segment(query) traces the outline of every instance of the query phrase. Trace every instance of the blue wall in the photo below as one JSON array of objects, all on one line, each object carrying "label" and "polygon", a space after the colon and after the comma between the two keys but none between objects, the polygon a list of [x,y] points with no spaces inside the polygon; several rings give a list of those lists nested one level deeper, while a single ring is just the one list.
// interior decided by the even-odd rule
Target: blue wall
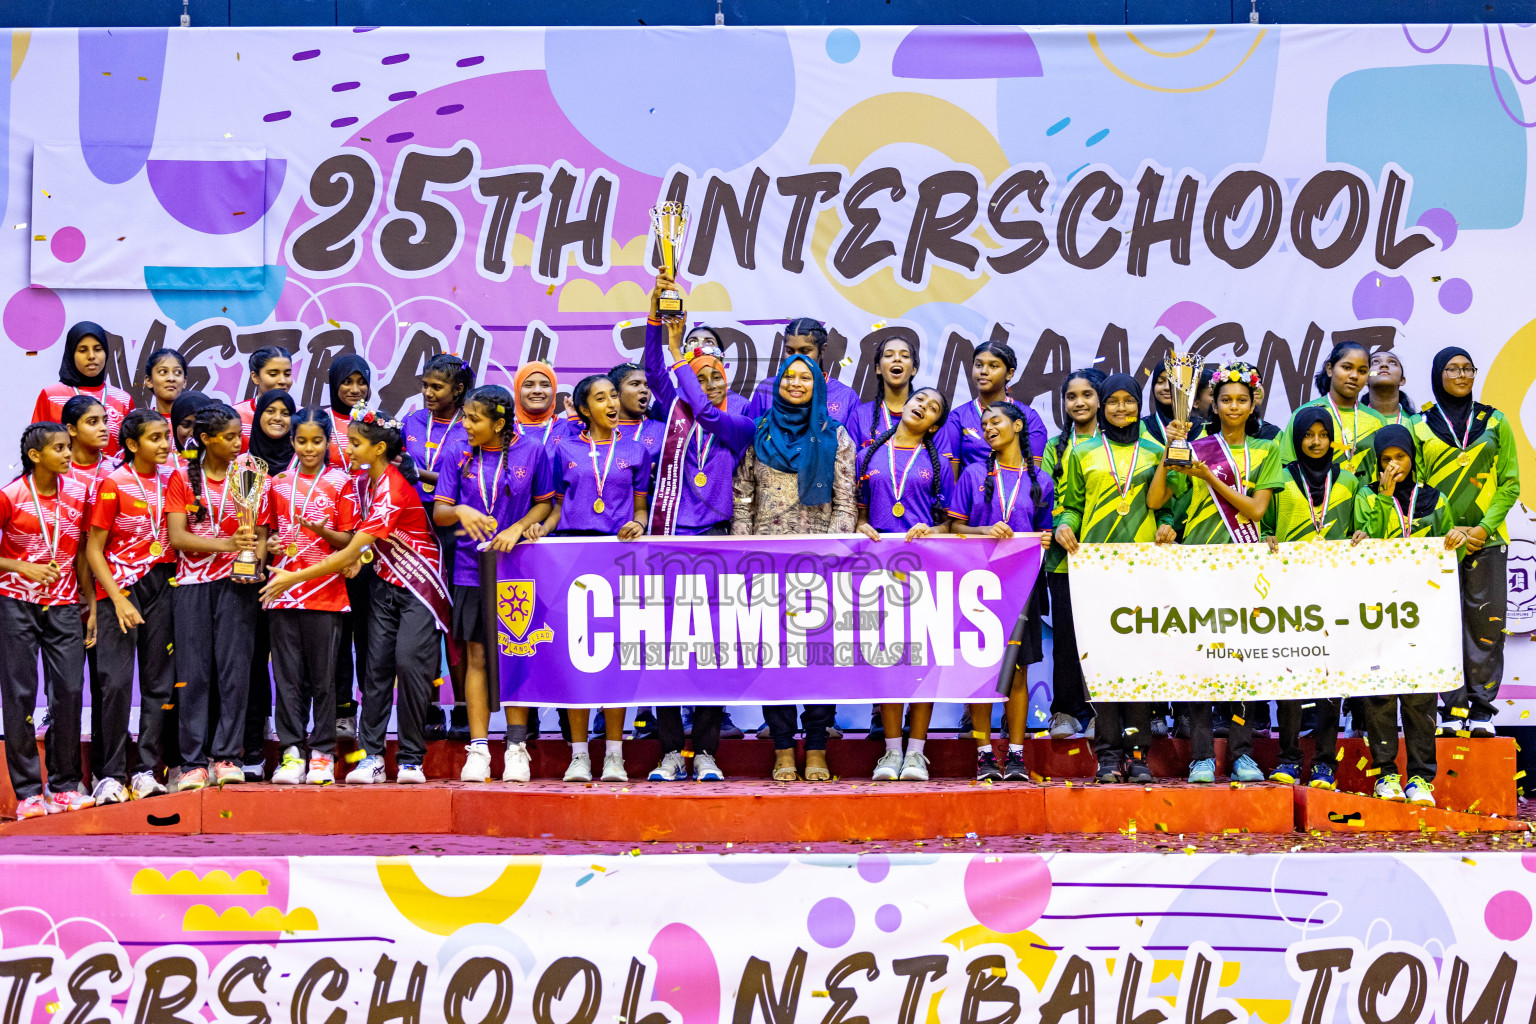
[{"label": "blue wall", "polygon": [[[308,25],[695,25],[713,22],[715,0],[584,0],[559,4],[526,0],[189,0],[194,26]],[[1247,22],[1250,0],[969,0],[944,4],[930,0],[724,0],[728,24],[1133,24]],[[1536,0],[1258,0],[1261,21],[1273,23],[1466,22],[1530,23],[1536,20]],[[175,25],[181,12],[181,0],[0,0],[0,27],[38,27]]]}]

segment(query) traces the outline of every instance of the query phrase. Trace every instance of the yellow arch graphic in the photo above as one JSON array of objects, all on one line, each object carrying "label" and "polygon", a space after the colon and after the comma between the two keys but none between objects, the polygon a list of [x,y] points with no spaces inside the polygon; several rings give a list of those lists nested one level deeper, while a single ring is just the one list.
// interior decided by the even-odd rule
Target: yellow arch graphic
[{"label": "yellow arch graphic", "polygon": [[1521,481],[1536,480],[1536,454],[1530,437],[1522,425],[1520,413],[1527,394],[1536,380],[1536,320],[1532,320],[1519,329],[1496,355],[1482,382],[1482,401],[1503,412],[1515,436]]},{"label": "yellow arch graphic", "polygon": [[[856,104],[831,124],[811,157],[811,163],[839,165],[853,172],[872,154],[888,144],[909,143],[927,146],[958,162],[978,168],[987,183],[995,180],[1010,164],[993,134],[966,110],[944,100],[918,93],[885,93]],[[989,282],[988,274],[972,280],[941,265],[932,268],[927,289],[913,292],[897,283],[894,270],[886,266],[855,286],[843,285],[833,278],[827,264],[828,253],[843,225],[836,209],[826,209],[817,218],[811,245],[815,260],[842,295],[860,308],[883,317],[900,317],[913,308],[931,302],[964,303]]]},{"label": "yellow arch graphic", "polygon": [[1151,56],[1162,58],[1180,58],[1197,52],[1211,42],[1216,34],[1213,27],[1207,33],[1201,41],[1193,46],[1183,50],[1175,51],[1162,51],[1151,48],[1140,40],[1136,34],[1129,31],[1126,32],[1127,37],[1139,48]]},{"label": "yellow arch graphic", "polygon": [[471,924],[500,924],[513,915],[528,898],[540,874],[542,861],[540,857],[514,857],[499,877],[482,891],[464,896],[446,896],[433,891],[423,883],[406,858],[379,858],[376,867],[384,892],[402,916],[421,929],[445,937]]},{"label": "yellow arch graphic", "polygon": [[[1127,83],[1146,90],[1169,94],[1186,94],[1207,91],[1225,82],[1238,72],[1251,57],[1267,34],[1268,30],[1264,29],[1257,34],[1248,50],[1235,66],[1223,76],[1206,84],[1190,87],[1176,88],[1152,85],[1135,78],[1115,65],[1107,56],[1101,46],[1096,32],[1088,32],[1089,43],[1095,54],[1108,70]],[[1157,56],[1175,57],[1181,54],[1153,54]]]}]

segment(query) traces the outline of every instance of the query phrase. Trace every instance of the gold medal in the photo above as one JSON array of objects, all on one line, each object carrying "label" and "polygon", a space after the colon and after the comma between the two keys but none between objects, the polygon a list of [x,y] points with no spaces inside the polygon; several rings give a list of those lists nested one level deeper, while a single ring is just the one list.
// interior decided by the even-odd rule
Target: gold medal
[{"label": "gold medal", "polygon": [[593,508],[594,513],[601,514],[604,512],[606,506],[604,500],[600,497],[593,501],[592,510]]},{"label": "gold medal", "polygon": [[1116,511],[1119,516],[1124,516],[1128,515],[1131,509],[1131,503],[1127,500],[1123,500],[1116,506]]},{"label": "gold medal", "polygon": [[160,542],[157,540],[151,542],[148,549],[151,556],[158,558],[163,554],[164,549]]},{"label": "gold medal", "polygon": [[699,471],[694,478],[694,482],[697,487],[702,488],[707,484],[708,480],[707,476],[703,471]]},{"label": "gold medal", "polygon": [[50,560],[48,567],[56,572],[60,571],[59,563],[55,560]]},{"label": "gold medal", "polygon": [[366,564],[371,563],[374,559],[374,553],[371,547],[365,547],[362,551],[359,559],[361,563]]},{"label": "gold medal", "polygon": [[289,557],[295,557],[299,552],[299,546],[295,543],[291,542],[284,548],[285,555]]},{"label": "gold medal", "polygon": [[1472,460],[1472,453],[1466,450],[1462,450],[1457,457],[1457,464],[1462,467],[1468,466]]},{"label": "gold medal", "polygon": [[423,481],[422,486],[423,490],[431,494],[434,490],[434,484]]},{"label": "gold medal", "polygon": [[904,518],[904,506],[902,502],[899,501],[894,503],[891,509],[892,514],[897,518]]}]

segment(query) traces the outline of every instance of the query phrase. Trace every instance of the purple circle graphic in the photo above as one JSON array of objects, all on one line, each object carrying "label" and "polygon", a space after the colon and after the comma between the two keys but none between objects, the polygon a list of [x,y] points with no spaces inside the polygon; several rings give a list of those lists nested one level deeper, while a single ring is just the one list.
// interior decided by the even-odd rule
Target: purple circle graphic
[{"label": "purple circle graphic", "polygon": [[61,298],[52,289],[25,287],[16,292],[7,302],[0,320],[7,336],[21,349],[30,351],[44,349],[52,345],[60,338],[65,326],[65,309]]},{"label": "purple circle graphic", "polygon": [[717,873],[730,880],[742,884],[756,884],[769,881],[781,873],[788,865],[786,861],[761,860],[741,858],[732,858],[724,861],[710,863],[711,868]]},{"label": "purple circle graphic", "polygon": [[902,918],[899,908],[889,903],[878,908],[874,918],[877,928],[886,933],[894,932],[900,927]]},{"label": "purple circle graphic", "polygon": [[64,263],[74,263],[84,254],[86,243],[84,233],[74,226],[67,226],[59,229],[54,233],[50,242],[50,249],[54,257]]},{"label": "purple circle graphic", "polygon": [[890,869],[889,857],[882,854],[871,854],[858,857],[856,864],[856,869],[860,877],[864,880],[871,883],[877,883],[882,881],[888,876]]},{"label": "purple circle graphic", "polygon": [[1489,932],[1498,939],[1513,942],[1525,936],[1531,927],[1533,914],[1531,906],[1527,898],[1518,891],[1506,890],[1493,896],[1486,905],[1484,919]]},{"label": "purple circle graphic", "polygon": [[1393,319],[1405,324],[1411,316],[1414,303],[1412,287],[1404,277],[1387,276],[1376,272],[1371,272],[1363,277],[1357,285],[1352,296],[1353,311],[1357,319]]},{"label": "purple circle graphic", "polygon": [[1416,221],[1416,226],[1425,228],[1440,239],[1442,251],[1447,250],[1454,244],[1458,234],[1458,225],[1453,213],[1443,208],[1432,208],[1424,211]]},{"label": "purple circle graphic", "polygon": [[836,948],[845,945],[852,936],[855,925],[854,912],[848,903],[839,898],[829,897],[818,902],[812,907],[807,920],[807,929],[812,939],[823,947]]},{"label": "purple circle graphic", "polygon": [[1050,900],[1051,878],[1047,863],[1036,854],[977,854],[971,860],[964,875],[964,895],[969,909],[978,922],[994,931],[1009,934],[1026,930],[1040,918]]},{"label": "purple circle graphic", "polygon": [[1453,314],[1459,314],[1464,312],[1470,307],[1473,296],[1472,289],[1469,283],[1463,279],[1457,278],[1451,278],[1442,283],[1438,292],[1438,299],[1442,308]]}]

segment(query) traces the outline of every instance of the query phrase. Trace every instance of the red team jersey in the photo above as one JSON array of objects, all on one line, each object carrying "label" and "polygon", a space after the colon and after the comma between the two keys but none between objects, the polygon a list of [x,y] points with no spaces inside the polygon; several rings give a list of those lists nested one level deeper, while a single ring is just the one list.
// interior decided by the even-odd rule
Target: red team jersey
[{"label": "red team jersey", "polygon": [[[184,468],[172,477],[167,493],[167,508],[169,512],[185,513],[188,517],[188,529],[195,535],[206,538],[231,537],[239,527],[238,506],[227,494],[227,480],[214,481],[203,478],[203,506],[208,512],[201,522],[191,522],[198,503]],[[229,578],[236,555],[235,552],[196,553],[183,551],[178,553],[177,586],[199,584]],[[259,525],[265,522],[269,514],[270,480],[265,486],[259,502],[255,521]]]},{"label": "red team jersey", "polygon": [[101,484],[122,464],[119,459],[103,454],[94,467],[87,467],[71,462],[66,474],[70,479],[82,485],[86,490],[88,502],[94,502]]},{"label": "red team jersey", "polygon": [[255,398],[238,403],[233,406],[241,421],[241,452],[248,451],[249,443],[254,421]]},{"label": "red team jersey", "polygon": [[105,453],[111,456],[120,455],[119,429],[125,416],[133,407],[132,400],[125,390],[105,384],[92,388],[78,388],[57,382],[43,387],[34,406],[31,422],[60,421],[64,405],[72,398],[78,395],[89,395],[101,402],[107,411],[109,435]]},{"label": "red team jersey", "polygon": [[[44,564],[55,560],[60,570],[59,578],[49,587],[28,580],[18,572],[0,572],[0,595],[35,604],[50,605],[79,604],[80,596],[75,564],[85,517],[87,495],[83,485],[61,476],[54,496],[34,495],[30,476],[22,476],[0,490],[0,557]],[[56,551],[48,542],[56,536]],[[42,513],[41,523],[38,514],[39,506]]]},{"label": "red team jersey", "polygon": [[343,416],[331,409],[332,427],[329,455],[330,465],[351,472],[348,457],[349,446],[347,429],[351,421],[350,416]]},{"label": "red team jersey", "polygon": [[[365,489],[362,499],[361,522],[357,529],[381,540],[392,536],[422,556],[437,574],[441,575],[441,555],[431,522],[415,490],[392,464],[369,491],[367,475],[356,478],[355,486]],[[404,580],[386,566],[376,562],[375,567],[382,580],[397,586],[405,586]]]},{"label": "red team jersey", "polygon": [[[298,523],[295,510],[301,511],[305,520],[322,523],[339,532],[350,532],[357,528],[358,511],[355,488],[347,474],[336,468],[323,468],[318,477],[302,476],[296,466],[272,479],[269,491],[269,510],[266,522],[270,530],[268,547],[272,567],[288,571],[298,571],[314,565],[330,555],[334,550],[326,540]],[[291,587],[267,607],[274,609],[295,609],[332,612],[350,612],[345,580],[340,574],[333,573]],[[296,546],[297,554],[289,555],[292,546]]]},{"label": "red team jersey", "polygon": [[[91,506],[89,525],[108,531],[104,554],[114,581],[121,590],[131,587],[158,564],[175,562],[176,557],[170,545],[165,511],[170,507],[171,482],[176,474],[169,466],[162,466],[151,476],[143,477],[129,464],[115,470],[103,480]],[[105,597],[105,591],[97,584],[97,598]]]}]

